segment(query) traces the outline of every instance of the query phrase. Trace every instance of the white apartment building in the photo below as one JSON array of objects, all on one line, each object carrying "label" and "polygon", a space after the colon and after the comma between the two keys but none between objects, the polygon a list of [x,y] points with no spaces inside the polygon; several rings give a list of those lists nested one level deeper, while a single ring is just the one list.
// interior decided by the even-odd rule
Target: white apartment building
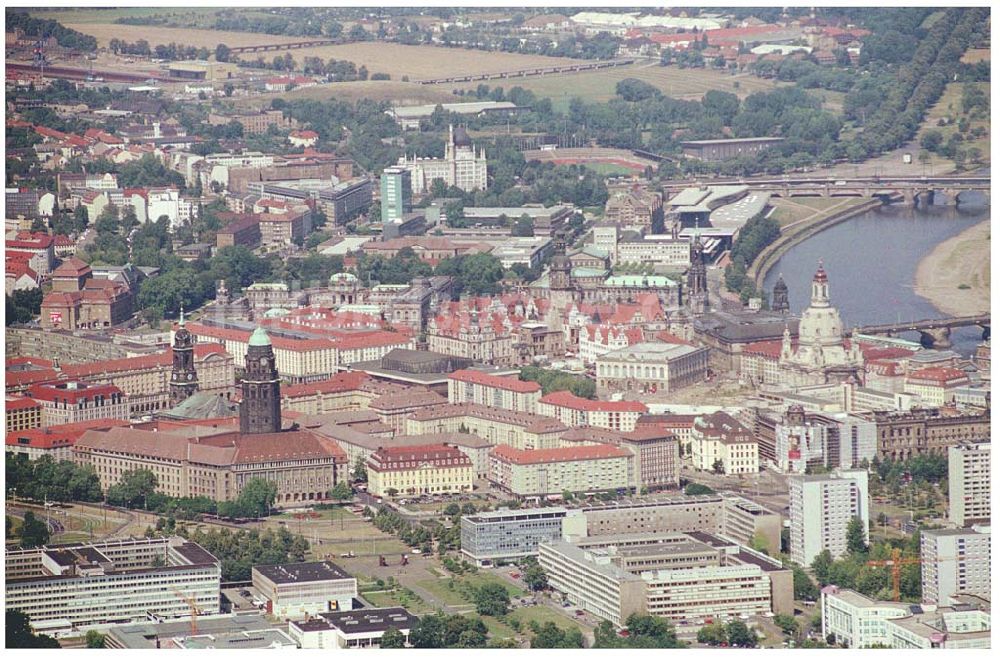
[{"label": "white apartment building", "polygon": [[624,432],[633,432],[638,418],[649,411],[646,405],[637,401],[610,401],[592,400],[579,397],[568,391],[555,391],[540,398],[537,405],[537,414],[555,418],[564,424],[572,427],[589,426]]},{"label": "white apartment building", "polygon": [[736,475],[757,473],[759,469],[759,459],[757,439],[751,431],[726,413],[719,412],[698,417],[694,422],[691,433],[692,461],[694,468],[706,471],[712,471],[717,463],[721,463],[722,471],[725,475]]},{"label": "white apartment building", "polygon": [[494,485],[516,496],[543,496],[559,494],[563,492],[593,492],[631,488],[635,456],[627,450],[613,445],[598,444],[546,449],[519,450],[508,445],[497,445],[491,453],[489,479]]},{"label": "white apartment building", "polygon": [[189,223],[198,216],[198,206],[190,200],[180,198],[179,190],[172,188],[149,188],[147,195],[146,217],[148,221],[156,222],[161,216],[168,216],[171,231],[175,231],[180,227]]},{"label": "white apartment building", "polygon": [[860,649],[878,646],[896,649],[975,649],[990,648],[990,614],[988,608],[950,600],[948,606],[927,605],[873,600],[859,593],[830,585],[823,589],[821,595],[822,635],[833,635],[836,642],[850,649]]},{"label": "white apartment building", "polygon": [[863,524],[866,542],[868,541],[869,508],[868,493],[868,472],[860,469],[848,470],[837,470],[830,474],[793,476],[789,478],[790,502],[790,528],[791,560],[807,567],[819,553],[827,549],[836,560],[847,552],[847,528],[851,518],[859,518]]},{"label": "white apartment building", "polygon": [[780,471],[794,473],[805,473],[809,465],[831,468],[854,468],[867,459],[869,463],[876,457],[877,431],[875,421],[846,413],[805,413],[800,407],[796,413],[793,405],[782,421],[775,428],[775,461]]},{"label": "white apartment building", "polygon": [[479,371],[463,369],[451,373],[448,378],[448,401],[453,404],[469,402],[507,410],[531,413],[537,413],[537,403],[541,395],[541,387],[537,382],[521,381],[517,377],[493,375]]},{"label": "white apartment building", "polygon": [[959,526],[966,526],[976,522],[989,522],[990,517],[991,479],[990,463],[991,457],[991,444],[988,440],[981,442],[964,442],[948,448],[949,508],[949,521]]},{"label": "white apartment building", "polygon": [[288,633],[302,649],[341,649],[378,648],[382,637],[387,630],[394,629],[400,631],[408,641],[410,632],[418,624],[419,619],[401,607],[377,608],[352,611],[323,613],[300,621],[290,621]]},{"label": "white apartment building", "polygon": [[923,601],[930,604],[947,605],[950,598],[958,593],[971,594],[989,599],[991,594],[990,563],[991,536],[989,527],[976,526],[968,529],[921,530],[921,574]]},{"label": "white apartment building", "polygon": [[119,540],[6,551],[5,602],[8,610],[17,609],[27,614],[36,629],[47,629],[59,635],[76,635],[78,627],[93,624],[145,621],[151,613],[165,618],[190,616],[190,600],[204,615],[220,613],[221,566],[217,559],[198,545],[180,537]]}]

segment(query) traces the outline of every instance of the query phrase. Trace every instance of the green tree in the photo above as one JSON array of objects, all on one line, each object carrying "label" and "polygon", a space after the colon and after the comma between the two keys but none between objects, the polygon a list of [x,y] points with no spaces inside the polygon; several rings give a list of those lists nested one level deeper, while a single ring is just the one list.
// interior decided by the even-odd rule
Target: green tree
[{"label": "green tree", "polygon": [[353,479],[357,482],[367,482],[368,478],[366,465],[363,457],[359,456],[356,460],[352,473]]},{"label": "green tree", "polygon": [[828,579],[830,575],[832,567],[834,561],[829,550],[825,549],[817,554],[810,566],[813,573],[822,585],[828,584],[830,582]]},{"label": "green tree", "polygon": [[707,644],[711,646],[717,646],[729,641],[725,626],[719,622],[713,622],[702,627],[697,634],[697,641],[702,644]]},{"label": "green tree", "polygon": [[336,484],[329,492],[329,496],[334,500],[342,502],[353,498],[354,493],[349,485],[344,480]]},{"label": "green tree", "polygon": [[684,490],[684,495],[704,495],[713,494],[714,490],[707,486],[699,483],[692,482],[687,485]]},{"label": "green tree", "polygon": [[502,617],[507,613],[510,602],[510,596],[508,590],[501,583],[488,583],[476,589],[475,598],[476,610],[478,614],[496,617]]},{"label": "green tree", "polygon": [[793,585],[794,597],[796,600],[809,601],[816,601],[819,595],[819,591],[816,585],[803,568],[797,565],[792,565],[793,577]]},{"label": "green tree", "polygon": [[60,648],[59,642],[50,636],[42,634],[36,635],[31,629],[28,616],[19,610],[9,608],[5,613],[5,648],[45,648],[56,649]]},{"label": "green tree", "polygon": [[531,648],[582,648],[584,644],[584,639],[579,629],[575,628],[567,630],[562,629],[553,622],[549,621],[540,626],[531,638]]},{"label": "green tree", "polygon": [[865,539],[865,532],[864,521],[855,516],[849,522],[846,531],[847,550],[851,553],[860,555],[867,553],[868,549]]},{"label": "green tree", "polygon": [[786,614],[777,614],[773,619],[774,624],[783,631],[784,634],[790,636],[794,636],[799,629],[798,623],[795,620],[794,616]]},{"label": "green tree", "polygon": [[734,647],[751,648],[757,646],[758,638],[755,632],[746,625],[743,621],[738,620],[734,620],[727,623],[725,629],[729,645]]},{"label": "green tree", "polygon": [[50,534],[48,526],[44,521],[37,519],[33,512],[27,511],[24,515],[22,524],[20,530],[20,548],[33,548],[46,545],[49,542]]},{"label": "green tree", "polygon": [[511,235],[517,237],[534,237],[534,226],[533,221],[526,213],[517,219],[512,228]]},{"label": "green tree", "polygon": [[105,647],[105,635],[95,630],[91,630],[86,633],[85,638],[86,645],[88,649],[101,649]]},{"label": "green tree", "polygon": [[522,575],[522,579],[531,591],[540,591],[545,589],[548,585],[547,575],[543,568],[538,564],[536,560],[532,559],[523,570]]},{"label": "green tree", "polygon": [[390,628],[383,633],[380,642],[380,647],[386,649],[393,649],[404,648],[406,645],[406,639],[403,633],[396,628]]},{"label": "green tree", "polygon": [[147,507],[149,498],[156,491],[158,484],[158,478],[153,472],[147,469],[136,469],[127,472],[122,475],[118,483],[109,487],[107,493],[107,499],[110,504],[130,508]]},{"label": "green tree", "polygon": [[277,484],[261,478],[251,478],[244,486],[237,499],[237,504],[245,517],[261,517],[269,514],[277,495]]}]

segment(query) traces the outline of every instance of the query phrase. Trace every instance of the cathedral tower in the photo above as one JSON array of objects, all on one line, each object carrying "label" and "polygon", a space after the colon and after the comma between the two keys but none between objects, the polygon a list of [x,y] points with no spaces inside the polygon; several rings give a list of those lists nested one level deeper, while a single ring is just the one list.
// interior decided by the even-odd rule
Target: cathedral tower
[{"label": "cathedral tower", "polygon": [[263,328],[257,327],[249,339],[245,365],[245,372],[242,382],[242,399],[240,405],[240,432],[245,434],[275,433],[281,431],[280,387],[279,376],[276,368],[274,352],[270,339]]},{"label": "cathedral tower", "polygon": [[688,301],[691,311],[697,314],[708,312],[708,300],[707,273],[704,258],[704,247],[700,237],[700,232],[696,230],[690,248],[690,265],[687,275]]},{"label": "cathedral tower", "polygon": [[171,406],[176,406],[194,394],[198,389],[198,380],[194,362],[194,337],[185,326],[183,308],[181,310],[178,329],[175,333],[172,348],[172,357],[173,363],[169,390]]},{"label": "cathedral tower", "polygon": [[790,308],[788,296],[788,289],[780,273],[778,279],[773,288],[771,307],[772,311],[785,314],[789,312]]}]

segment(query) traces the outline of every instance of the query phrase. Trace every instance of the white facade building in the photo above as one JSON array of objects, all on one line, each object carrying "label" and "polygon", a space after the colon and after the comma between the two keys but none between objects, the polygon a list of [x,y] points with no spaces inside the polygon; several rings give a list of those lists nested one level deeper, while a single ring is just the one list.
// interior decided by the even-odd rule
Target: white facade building
[{"label": "white facade building", "polygon": [[435,179],[441,179],[448,186],[456,186],[464,191],[483,190],[487,189],[487,160],[484,148],[477,153],[466,131],[461,127],[456,130],[449,126],[449,138],[445,146],[445,158],[422,158],[401,156],[396,166],[410,170],[412,190],[415,194],[429,191]]},{"label": "white facade building", "polygon": [[949,508],[949,521],[959,526],[967,526],[974,522],[984,523],[990,521],[991,475],[990,467],[991,455],[991,444],[988,440],[980,442],[965,442],[948,448]]},{"label": "white facade building", "polygon": [[991,536],[989,527],[976,527],[968,529],[921,530],[921,575],[923,599],[925,603],[946,605],[951,597],[960,593],[970,594],[989,599],[991,594],[990,563]]},{"label": "white facade building", "polygon": [[847,552],[847,527],[852,518],[860,518],[868,542],[869,507],[868,494],[868,474],[866,470],[837,470],[830,474],[793,476],[789,478],[790,502],[790,530],[791,560],[807,567],[822,550],[829,550],[834,559],[841,557]]}]

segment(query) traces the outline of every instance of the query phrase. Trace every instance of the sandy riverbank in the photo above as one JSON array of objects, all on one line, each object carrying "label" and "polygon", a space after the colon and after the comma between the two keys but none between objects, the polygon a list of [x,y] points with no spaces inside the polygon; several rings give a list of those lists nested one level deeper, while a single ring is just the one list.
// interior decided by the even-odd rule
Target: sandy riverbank
[{"label": "sandy riverbank", "polygon": [[942,312],[951,315],[970,315],[990,310],[990,221],[987,219],[940,244],[921,261],[915,276],[915,292],[929,301]]}]

